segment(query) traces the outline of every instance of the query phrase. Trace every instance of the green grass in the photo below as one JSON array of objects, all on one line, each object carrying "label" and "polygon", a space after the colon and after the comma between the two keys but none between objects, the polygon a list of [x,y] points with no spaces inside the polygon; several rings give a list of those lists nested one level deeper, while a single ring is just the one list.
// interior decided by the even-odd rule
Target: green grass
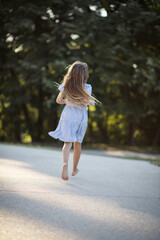
[{"label": "green grass", "polygon": [[150,162],[151,163],[155,165],[160,167],[160,159],[153,159],[155,160],[151,159]]},{"label": "green grass", "polygon": [[116,156],[115,157],[119,158],[128,159],[134,160],[147,161],[157,166],[160,166],[160,159],[159,158],[153,159],[149,158],[145,158],[131,157],[121,157],[117,156],[119,157]]},{"label": "green grass", "polygon": [[147,153],[156,154],[160,154],[160,149],[159,147],[155,147],[149,146],[151,147],[146,146],[142,147],[134,146],[115,145],[109,145],[102,143],[94,143],[90,144],[86,144],[85,147],[87,148],[89,147],[90,149],[107,150],[115,150],[130,151],[138,153]]}]

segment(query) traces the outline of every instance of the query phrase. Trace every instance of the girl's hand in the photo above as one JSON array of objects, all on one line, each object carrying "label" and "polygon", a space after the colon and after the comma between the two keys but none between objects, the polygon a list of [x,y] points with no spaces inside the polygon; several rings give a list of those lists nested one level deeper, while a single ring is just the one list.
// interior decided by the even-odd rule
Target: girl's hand
[{"label": "girl's hand", "polygon": [[95,101],[94,100],[90,100],[89,104],[90,106],[94,106],[95,105]]},{"label": "girl's hand", "polygon": [[61,102],[63,103],[61,104],[66,104],[66,99],[64,97]]},{"label": "girl's hand", "polygon": [[63,91],[59,93],[57,97],[56,102],[59,104],[66,104],[65,95],[64,91]]}]

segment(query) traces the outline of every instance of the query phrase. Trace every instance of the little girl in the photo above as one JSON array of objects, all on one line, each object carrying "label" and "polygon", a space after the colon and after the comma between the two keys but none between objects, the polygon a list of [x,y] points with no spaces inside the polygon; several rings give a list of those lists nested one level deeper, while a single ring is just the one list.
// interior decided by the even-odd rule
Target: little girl
[{"label": "little girl", "polygon": [[72,142],[74,144],[73,165],[72,176],[74,176],[78,173],[79,169],[77,168],[80,157],[81,151],[81,144],[83,140],[86,131],[88,119],[88,105],[94,106],[96,99],[91,95],[92,91],[92,86],[86,82],[89,76],[88,73],[88,68],[87,64],[79,61],[75,61],[68,69],[68,71],[64,78],[62,83],[58,88],[60,92],[56,100],[57,104],[66,104],[63,110],[57,127],[55,131],[50,131],[48,134],[52,137],[60,140],[64,142],[64,145],[62,150],[63,154],[63,167],[61,176],[63,180],[68,180],[68,161],[70,150],[72,146]]}]

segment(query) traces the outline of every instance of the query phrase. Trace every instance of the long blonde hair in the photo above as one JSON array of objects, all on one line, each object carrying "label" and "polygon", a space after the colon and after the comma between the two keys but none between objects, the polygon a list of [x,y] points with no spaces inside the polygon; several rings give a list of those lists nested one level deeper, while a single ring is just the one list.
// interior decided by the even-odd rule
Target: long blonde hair
[{"label": "long blonde hair", "polygon": [[77,61],[68,67],[68,70],[62,81],[64,89],[66,99],[72,104],[75,106],[80,107],[80,108],[90,104],[92,101],[92,104],[99,101],[91,95],[89,93],[85,88],[84,84],[86,83],[89,75],[88,74],[88,65],[85,63],[78,61]]}]

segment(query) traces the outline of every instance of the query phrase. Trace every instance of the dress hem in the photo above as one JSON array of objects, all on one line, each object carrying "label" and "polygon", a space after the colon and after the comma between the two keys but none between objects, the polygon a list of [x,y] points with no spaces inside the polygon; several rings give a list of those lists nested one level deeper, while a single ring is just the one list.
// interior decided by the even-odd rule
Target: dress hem
[{"label": "dress hem", "polygon": [[67,142],[77,142],[82,143],[82,141],[74,140],[65,140],[60,137],[55,137],[51,136],[48,132],[49,136],[50,136],[55,139],[59,139],[60,141]]}]

